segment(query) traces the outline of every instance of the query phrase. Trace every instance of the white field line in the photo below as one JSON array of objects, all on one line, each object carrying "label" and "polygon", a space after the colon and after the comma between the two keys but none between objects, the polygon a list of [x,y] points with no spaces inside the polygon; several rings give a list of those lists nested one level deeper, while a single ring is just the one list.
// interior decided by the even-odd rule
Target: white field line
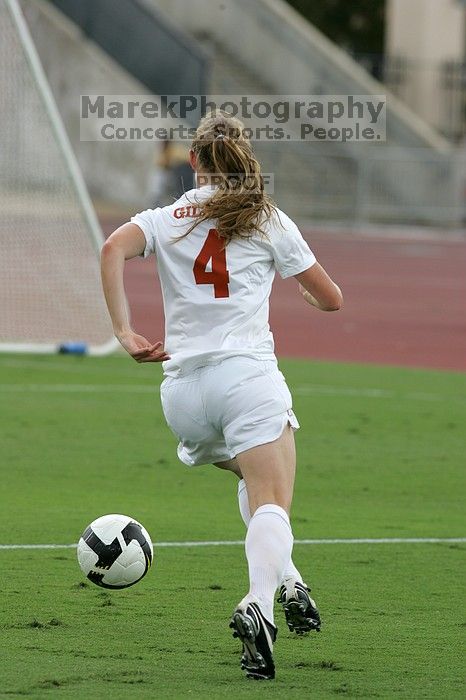
[{"label": "white field line", "polygon": [[[334,397],[357,397],[373,399],[389,399],[437,402],[466,401],[466,395],[449,395],[420,392],[409,392],[405,393],[381,389],[362,389],[309,384],[303,384],[290,387],[292,394],[306,396],[316,395]],[[49,393],[53,394],[80,393],[115,393],[156,394],[158,390],[158,385],[126,384],[77,384],[69,383],[65,384],[17,383],[0,384],[0,393]]]},{"label": "white field line", "polygon": [[[31,359],[13,358],[5,358],[0,355],[0,368],[5,367],[19,369],[34,369],[48,371],[52,370],[67,374],[69,373],[74,374],[94,374],[101,375],[117,373],[119,377],[127,377],[136,380],[141,378],[141,366],[134,363],[132,371],[130,364],[126,365],[127,369],[106,366],[104,363],[96,365],[90,365],[85,362],[68,363],[66,357],[59,360],[48,360],[44,359],[39,361]],[[78,359],[83,361],[83,358]]]},{"label": "white field line", "polygon": [[156,394],[158,390],[158,386],[154,385],[106,384],[12,384],[0,384],[0,392],[11,393],[145,393]]},{"label": "white field line", "polygon": [[[368,538],[334,539],[298,539],[294,541],[294,545],[345,545],[364,544],[368,545],[387,544],[413,544],[466,543],[466,537],[446,538],[432,538]],[[244,545],[244,540],[235,540],[231,541],[195,541],[173,542],[154,542],[154,548],[180,548],[197,547],[220,546],[235,546]],[[77,547],[77,544],[0,544],[0,550],[40,550],[73,549]]]},{"label": "white field line", "polygon": [[412,392],[402,393],[391,390],[377,389],[361,389],[345,387],[337,387],[322,385],[302,384],[290,389],[292,393],[298,395],[310,395],[315,394],[325,396],[344,396],[383,399],[403,399],[423,401],[435,401],[466,400],[466,397],[460,396],[447,396],[442,394],[438,394],[422,392]]}]

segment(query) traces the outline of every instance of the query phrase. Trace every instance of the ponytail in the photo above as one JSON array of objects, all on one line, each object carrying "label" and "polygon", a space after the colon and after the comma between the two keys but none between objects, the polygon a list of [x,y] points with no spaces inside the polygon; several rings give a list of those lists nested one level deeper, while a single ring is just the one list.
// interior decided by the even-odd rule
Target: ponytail
[{"label": "ponytail", "polygon": [[212,180],[216,188],[211,196],[196,203],[197,209],[196,219],[185,235],[188,235],[200,222],[214,219],[219,236],[224,240],[226,245],[234,238],[250,238],[256,232],[266,235],[264,225],[267,219],[271,217],[275,209],[274,201],[264,192],[264,183],[260,165],[254,154],[249,140],[244,134],[244,125],[237,119],[222,113],[202,118],[192,144],[192,149],[196,155],[200,171]]}]

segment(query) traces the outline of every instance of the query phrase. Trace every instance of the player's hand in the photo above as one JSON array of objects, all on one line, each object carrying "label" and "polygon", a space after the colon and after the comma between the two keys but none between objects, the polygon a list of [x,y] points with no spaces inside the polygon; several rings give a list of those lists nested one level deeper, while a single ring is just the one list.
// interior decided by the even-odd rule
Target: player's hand
[{"label": "player's hand", "polygon": [[162,342],[158,342],[154,344],[150,343],[145,337],[137,334],[133,331],[127,331],[116,336],[122,346],[138,363],[153,362],[162,362],[170,359],[169,355],[163,350]]}]

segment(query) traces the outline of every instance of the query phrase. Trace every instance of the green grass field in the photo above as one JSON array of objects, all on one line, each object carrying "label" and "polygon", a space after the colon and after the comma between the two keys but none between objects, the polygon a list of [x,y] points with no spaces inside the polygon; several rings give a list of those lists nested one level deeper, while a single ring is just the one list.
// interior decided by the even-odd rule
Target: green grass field
[{"label": "green grass field", "polygon": [[[464,581],[465,543],[337,544],[295,545],[295,560],[311,584],[324,619],[322,634],[298,639],[289,634],[277,609],[279,635],[275,650],[277,677],[274,682],[247,682],[239,668],[239,644],[229,636],[228,620],[234,605],[246,593],[246,567],[242,546],[157,547],[157,542],[243,539],[244,529],[237,510],[235,477],[208,466],[191,471],[176,460],[175,441],[163,420],[158,393],[160,366],[138,365],[121,355],[107,359],[0,356],[1,492],[0,544],[74,543],[91,519],[108,512],[124,512],[142,521],[155,542],[155,564],[149,575],[133,589],[108,593],[86,582],[79,571],[73,549],[0,549],[2,660],[0,664],[0,697],[113,698],[331,698],[336,696],[376,698],[464,698],[462,638],[465,630]],[[463,505],[465,461],[466,375],[452,373],[285,360],[280,364],[292,389],[302,429],[297,433],[298,471],[293,516],[295,538],[458,538],[466,535]]]}]

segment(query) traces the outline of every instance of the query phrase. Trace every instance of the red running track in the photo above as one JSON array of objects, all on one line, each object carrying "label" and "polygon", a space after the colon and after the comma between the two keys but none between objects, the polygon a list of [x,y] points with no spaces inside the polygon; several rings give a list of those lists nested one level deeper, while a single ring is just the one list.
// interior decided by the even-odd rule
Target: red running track
[{"label": "red running track", "polygon": [[[343,310],[335,313],[322,313],[308,306],[297,292],[297,284],[294,279],[283,281],[277,275],[271,299],[271,326],[275,337],[277,354],[281,356],[459,370],[466,370],[466,241],[370,237],[366,235],[340,234],[313,231],[305,235],[318,259],[343,290],[345,302]],[[154,341],[162,339],[164,325],[160,291],[154,259],[130,261],[127,266],[126,282],[134,328]],[[103,223],[107,234],[115,227],[108,221]]]}]

